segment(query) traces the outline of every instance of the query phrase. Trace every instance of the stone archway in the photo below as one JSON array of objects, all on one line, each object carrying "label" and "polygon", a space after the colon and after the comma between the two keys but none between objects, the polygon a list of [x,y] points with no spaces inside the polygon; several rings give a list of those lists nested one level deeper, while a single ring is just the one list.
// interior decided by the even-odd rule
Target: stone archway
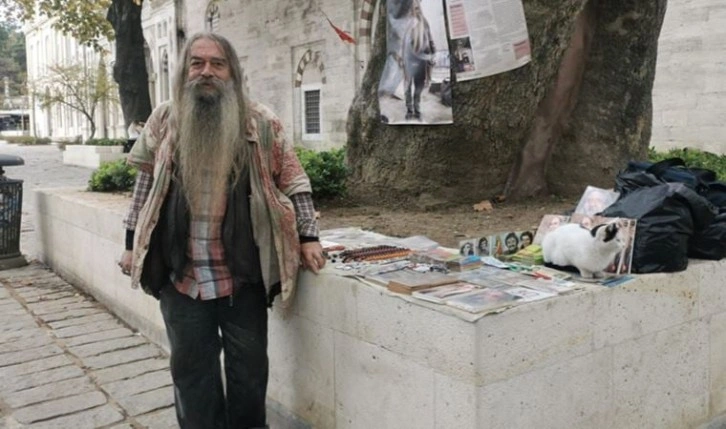
[{"label": "stone archway", "polygon": [[313,51],[309,48],[302,56],[298,64],[296,71],[294,83],[294,88],[301,88],[305,68],[311,63],[317,66],[321,76],[321,81],[324,85],[326,82],[325,68],[322,59],[321,51]]}]

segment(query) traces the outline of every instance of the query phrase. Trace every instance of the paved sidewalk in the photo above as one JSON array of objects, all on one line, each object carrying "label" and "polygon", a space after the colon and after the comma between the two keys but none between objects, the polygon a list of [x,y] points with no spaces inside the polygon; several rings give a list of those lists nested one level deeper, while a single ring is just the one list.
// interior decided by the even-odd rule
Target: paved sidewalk
[{"label": "paved sidewalk", "polygon": [[162,349],[123,324],[92,298],[83,294],[40,264],[32,264],[24,268],[0,271],[0,408],[0,428],[172,428],[177,427],[173,405],[173,394],[167,356]]}]

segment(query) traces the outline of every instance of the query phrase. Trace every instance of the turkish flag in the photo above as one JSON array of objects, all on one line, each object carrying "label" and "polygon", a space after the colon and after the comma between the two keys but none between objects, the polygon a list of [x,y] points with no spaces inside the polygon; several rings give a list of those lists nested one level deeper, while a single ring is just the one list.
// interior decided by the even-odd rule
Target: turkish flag
[{"label": "turkish flag", "polygon": [[347,32],[339,28],[333,24],[326,14],[325,17],[328,22],[333,29],[337,34],[342,41],[347,42],[352,44],[356,44],[356,42],[354,38]]}]

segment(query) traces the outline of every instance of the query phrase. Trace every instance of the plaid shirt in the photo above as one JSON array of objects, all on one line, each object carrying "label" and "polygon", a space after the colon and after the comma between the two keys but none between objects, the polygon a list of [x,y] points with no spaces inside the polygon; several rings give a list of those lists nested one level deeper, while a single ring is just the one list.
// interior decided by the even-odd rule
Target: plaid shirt
[{"label": "plaid shirt", "polygon": [[[183,279],[172,279],[178,291],[191,297],[206,300],[230,296],[233,292],[233,279],[225,261],[221,232],[226,206],[226,194],[213,205],[203,204],[206,212],[192,218],[190,222],[189,239],[187,254],[189,261]],[[292,196],[291,200],[295,208],[298,230],[301,237],[317,238],[319,234],[312,197],[310,193],[303,192]],[[125,227],[129,230],[135,230],[139,213],[147,198],[153,181],[152,174],[139,170],[129,212],[124,220]],[[207,193],[204,198],[210,198]]]},{"label": "plaid shirt", "polygon": [[[210,210],[192,219],[190,224],[188,255],[190,262],[185,271],[185,279],[174,281],[178,290],[194,298],[213,299],[232,295],[232,279],[224,257],[224,250],[221,242],[221,226],[226,208],[226,195],[223,201],[218,201]],[[272,154],[276,168],[285,168],[279,171],[282,174],[275,176],[280,190],[289,197],[294,211],[294,222],[298,234],[303,240],[305,237],[317,238],[319,232],[308,181],[293,152],[286,147],[279,120],[259,104],[251,105],[256,119],[248,123],[248,132],[256,142],[257,125],[260,118],[269,122],[273,126]],[[167,192],[159,187],[168,180],[155,182],[152,170],[156,169],[146,161],[148,154],[144,157],[135,156],[136,152],[144,156],[144,149],[135,152],[134,149],[129,159],[141,164],[129,212],[123,222],[128,230],[135,231],[141,213],[143,212],[153,190],[155,203],[150,208],[157,214],[150,218],[147,210],[144,226],[154,225],[161,202],[157,198]],[[281,257],[280,269],[284,270],[283,284],[283,303],[288,302],[295,284],[290,284],[290,280],[294,282],[299,256],[292,259]],[[144,243],[139,249],[135,248],[135,270],[132,270],[132,286],[140,275],[139,268],[145,254],[146,245],[150,232],[148,229],[142,228],[144,230],[140,239],[137,232],[137,241]],[[162,135],[163,122],[146,131],[141,141],[153,147],[158,143],[155,134]],[[266,202],[276,201],[268,188],[272,183],[269,174],[276,174],[277,172],[264,170],[261,174]],[[283,229],[287,223],[284,217],[276,217],[283,214],[277,206],[269,208]],[[276,249],[295,249],[288,247],[281,231],[275,238]],[[256,156],[253,161],[254,172],[267,165]],[[280,255],[290,254],[287,250],[282,250]],[[164,121],[161,109],[158,116]],[[157,171],[167,171],[168,166]],[[150,122],[153,126],[159,119]],[[259,151],[256,152],[258,156],[263,153]],[[161,155],[162,159],[169,155]],[[266,278],[266,286],[270,287]]]}]

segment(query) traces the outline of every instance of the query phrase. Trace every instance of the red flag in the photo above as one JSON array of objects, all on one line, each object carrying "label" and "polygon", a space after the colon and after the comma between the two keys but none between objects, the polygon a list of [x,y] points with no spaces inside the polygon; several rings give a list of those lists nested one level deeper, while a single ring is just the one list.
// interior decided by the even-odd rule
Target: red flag
[{"label": "red flag", "polygon": [[347,42],[352,44],[356,44],[356,42],[354,38],[347,32],[335,26],[325,13],[323,11],[323,14],[330,25],[337,34],[342,41]]}]

